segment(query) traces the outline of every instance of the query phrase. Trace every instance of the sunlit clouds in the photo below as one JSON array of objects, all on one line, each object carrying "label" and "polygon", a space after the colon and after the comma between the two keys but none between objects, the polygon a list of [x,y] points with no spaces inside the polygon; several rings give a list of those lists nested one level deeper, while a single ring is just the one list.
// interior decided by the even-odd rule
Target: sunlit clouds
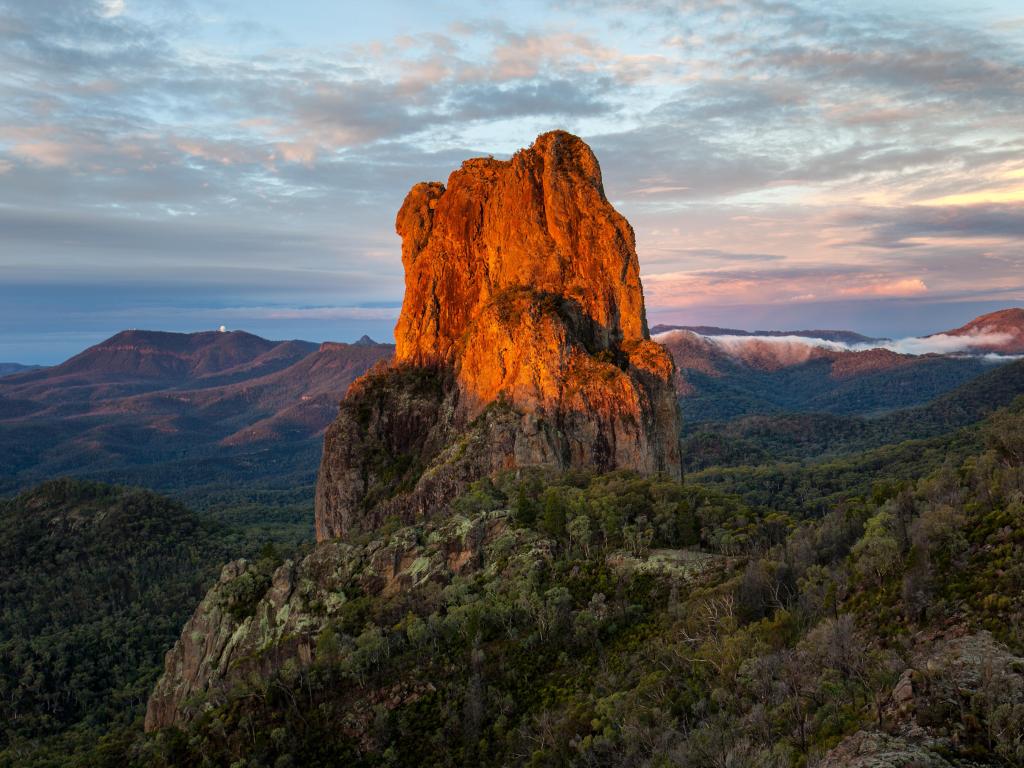
[{"label": "sunlit clouds", "polygon": [[[1013,2],[978,10],[948,2],[925,10],[911,2],[850,4],[810,3],[527,0],[492,4],[307,3],[300,15],[274,3],[94,0],[0,0],[0,216],[5,228],[0,260],[0,295],[53,281],[131,278],[137,290],[129,294],[86,289],[68,294],[75,307],[113,330],[134,312],[133,327],[167,321],[147,308],[180,304],[183,329],[196,317],[191,297],[202,295],[211,314],[221,305],[253,310],[251,330],[275,334],[275,312],[296,311],[288,332],[341,339],[328,309],[399,304],[403,281],[393,217],[410,185],[424,179],[442,180],[468,155],[506,156],[545,129],[566,128],[588,140],[601,160],[608,197],[634,224],[651,317],[697,323],[728,308],[733,326],[746,327],[783,310],[811,324],[844,302],[843,322],[875,334],[923,333],[922,307],[946,307],[949,328],[984,310],[1024,303],[1024,30]],[[170,273],[189,282],[178,300],[158,288]],[[0,312],[0,332],[29,333],[23,313],[13,320]],[[54,331],[61,319],[48,314],[39,323]],[[260,279],[270,265],[287,280]]]},{"label": "sunlit clouds", "polygon": [[995,363],[1018,359],[1022,356],[988,351],[1016,339],[1012,334],[993,332],[962,335],[937,334],[925,337],[911,337],[896,339],[878,339],[854,343],[806,336],[788,335],[771,336],[759,335],[706,335],[685,330],[673,330],[654,335],[656,340],[668,342],[680,334],[695,338],[705,345],[736,360],[750,364],[761,364],[768,362],[777,367],[797,366],[821,356],[821,352],[865,352],[881,349],[904,355],[972,355]]}]

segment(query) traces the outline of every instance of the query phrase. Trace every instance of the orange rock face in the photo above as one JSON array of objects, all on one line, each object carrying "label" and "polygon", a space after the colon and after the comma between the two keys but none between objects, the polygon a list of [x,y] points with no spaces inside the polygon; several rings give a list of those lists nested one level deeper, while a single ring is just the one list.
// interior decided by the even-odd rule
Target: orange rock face
[{"label": "orange rock face", "polygon": [[526,287],[576,302],[601,348],[649,337],[632,228],[605,198],[599,164],[589,147],[580,139],[561,131],[541,135],[529,149],[519,151],[509,162],[483,158],[469,160],[450,176],[447,188],[439,183],[420,183],[411,190],[397,215],[396,228],[401,238],[407,290],[396,331],[396,361],[419,363],[456,360],[461,339],[484,307],[507,289]]},{"label": "orange rock face", "polygon": [[[470,481],[499,470],[521,467],[624,469],[679,477],[678,419],[673,387],[674,363],[665,349],[649,339],[632,228],[605,198],[598,162],[583,140],[563,132],[551,132],[507,161],[474,158],[450,175],[448,184],[422,183],[412,187],[397,217],[407,289],[396,331],[396,357],[390,369],[371,373],[365,385],[354,385],[326,439],[317,495],[317,532],[320,539],[347,535],[351,529],[372,527],[388,516],[413,517],[443,506]],[[375,457],[369,468],[364,457]]]}]

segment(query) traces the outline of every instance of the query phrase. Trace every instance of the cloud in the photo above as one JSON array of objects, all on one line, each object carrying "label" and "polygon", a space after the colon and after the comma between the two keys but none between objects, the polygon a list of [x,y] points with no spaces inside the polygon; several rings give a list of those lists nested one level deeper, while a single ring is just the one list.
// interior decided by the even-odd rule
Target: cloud
[{"label": "cloud", "polygon": [[875,282],[864,285],[840,288],[838,292],[840,296],[858,296],[881,297],[912,296],[928,292],[928,287],[921,278],[909,277]]},{"label": "cloud", "polygon": [[613,108],[603,97],[610,89],[611,83],[603,82],[596,87],[584,87],[565,79],[546,79],[523,83],[506,85],[486,84],[472,85],[458,89],[447,102],[454,119],[471,120],[496,119],[521,116],[544,115],[558,116],[577,115],[596,115],[608,112]]},{"label": "cloud", "polygon": [[101,0],[101,6],[100,15],[106,18],[115,18],[123,14],[125,10],[125,0]]},{"label": "cloud", "polygon": [[948,195],[934,199],[922,201],[921,205],[925,205],[934,207],[941,206],[1016,203],[1024,203],[1024,186],[1016,186],[1006,188],[988,189]]},{"label": "cloud", "polygon": [[9,151],[12,156],[43,167],[58,167],[70,165],[75,151],[74,147],[68,144],[57,141],[45,140],[37,140],[17,143],[10,147]]},{"label": "cloud", "polygon": [[924,245],[932,238],[977,239],[1007,238],[1018,239],[1024,236],[1024,204],[978,204],[941,206],[919,205],[867,209],[843,216],[836,222],[841,226],[857,228],[861,234],[860,238],[838,243],[845,246],[868,246],[887,249],[899,249]]},{"label": "cloud", "polygon": [[230,307],[219,310],[227,317],[263,318],[271,320],[289,320],[304,319],[327,320],[385,320],[396,321],[400,312],[400,306],[384,307],[350,307]]},{"label": "cloud", "polygon": [[467,156],[510,153],[547,128],[564,127],[585,136],[601,160],[608,195],[635,226],[650,307],[735,311],[740,307],[810,307],[842,299],[871,307],[894,299],[993,300],[1022,290],[1020,160],[1024,139],[1024,58],[1013,31],[894,6],[883,13],[860,8],[764,0],[720,0],[554,3],[530,14],[500,16],[488,7],[445,6],[405,33],[386,4],[367,6],[362,26],[309,31],[262,13],[260,4],[222,6],[216,15],[204,4],[42,1],[0,4],[0,72],[6,119],[0,127],[0,211],[7,243],[0,270],[21,277],[32,270],[81,275],[130,273],[154,292],[175,262],[221,288],[233,275],[272,305],[305,306],[305,301],[265,293],[264,267],[275,262],[292,275],[358,275],[358,288],[315,304],[347,306],[361,289],[396,302],[401,294],[401,270],[392,218],[410,185],[424,179],[442,180]]},{"label": "cloud", "polygon": [[983,355],[979,358],[984,362],[992,364],[997,364],[1024,359],[1024,355],[1003,355],[995,353],[989,353]]},{"label": "cloud", "polygon": [[939,334],[920,338],[908,338],[887,342],[883,347],[902,354],[920,355],[925,354],[950,354],[975,351],[998,346],[1014,340],[1013,334],[993,332],[960,336],[956,335]]},{"label": "cloud", "polygon": [[826,340],[809,340],[804,337],[789,336],[775,337],[752,336],[748,337],[726,336],[708,336],[703,338],[729,356],[749,364],[768,361],[780,367],[787,367],[802,364],[820,355],[818,350],[846,351],[846,345],[830,342]]},{"label": "cloud", "polygon": [[672,306],[757,303],[784,303],[822,301],[830,299],[873,299],[922,296],[930,290],[922,278],[875,272],[871,267],[854,263],[822,265],[787,265],[767,260],[760,266],[732,266],[688,271],[644,272],[643,278],[650,306],[661,308]]},{"label": "cloud", "polygon": [[961,336],[957,335],[940,334],[924,337],[910,337],[898,339],[885,339],[861,343],[851,343],[800,335],[706,335],[688,331],[673,330],[654,335],[655,341],[670,342],[676,334],[689,334],[727,355],[736,359],[748,362],[760,358],[769,358],[783,366],[797,365],[814,358],[820,350],[831,352],[860,352],[882,349],[904,355],[917,356],[933,354],[944,355],[958,355],[974,353],[990,361],[1017,359],[1013,356],[983,351],[1012,341],[1016,338],[1010,333],[987,332]]},{"label": "cloud", "polygon": [[660,247],[657,251],[666,258],[681,259],[698,262],[706,262],[714,264],[727,264],[731,262],[773,262],[784,261],[785,257],[779,254],[740,252],[712,248]]}]

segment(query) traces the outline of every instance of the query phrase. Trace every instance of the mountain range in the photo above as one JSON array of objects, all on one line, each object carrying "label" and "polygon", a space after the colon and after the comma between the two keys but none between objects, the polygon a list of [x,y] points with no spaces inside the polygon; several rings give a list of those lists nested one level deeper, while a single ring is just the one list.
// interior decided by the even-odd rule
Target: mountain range
[{"label": "mountain range", "polygon": [[721,327],[660,324],[651,328],[652,335],[665,338],[671,331],[685,331],[701,337],[735,337],[740,343],[731,345],[755,344],[764,339],[785,343],[804,343],[814,346],[816,342],[833,342],[832,349],[846,348],[850,351],[867,351],[873,349],[909,349],[919,352],[961,352],[973,354],[993,353],[1003,355],[1024,355],[1024,308],[1014,307],[982,315],[955,329],[924,336],[897,340],[867,336],[847,330],[762,330],[750,331]]},{"label": "mountain range", "polygon": [[741,332],[718,328],[663,328],[650,340],[632,228],[605,196],[597,158],[580,138],[554,130],[508,159],[471,158],[442,182],[413,185],[397,216],[407,286],[394,345],[270,341],[244,332],[181,334],[126,330],[55,367],[0,377],[0,452],[7,491],[48,475],[71,473],[172,490],[176,499],[81,478],[53,478],[0,504],[0,768],[256,766],[757,766],[826,768],[1024,766],[1024,370],[1021,309],[994,313],[951,331],[913,339],[870,339],[845,331]]},{"label": "mountain range", "polygon": [[[354,343],[267,340],[243,331],[182,334],[128,329],[55,366],[23,370],[0,377],[0,449],[7,464],[0,476],[0,491],[11,491],[62,473],[171,490],[211,483],[289,478],[289,482],[311,485],[322,437],[349,385],[375,364],[393,357],[394,347],[365,337]],[[751,331],[703,326],[654,326],[654,336],[670,351],[678,370],[675,386],[683,415],[684,435],[701,430],[701,425],[766,415],[791,413],[872,416],[925,403],[1024,352],[1024,309],[1014,308],[982,316],[956,329],[915,339],[881,340],[842,330]]]},{"label": "mountain range", "polygon": [[[264,765],[799,766],[1020,765],[1024,762],[1024,574],[1022,400],[1024,361],[1014,361],[1016,311],[983,317],[960,329],[919,339],[871,340],[774,336],[687,335],[686,372],[747,388],[751,408],[840,409],[874,418],[836,417],[816,456],[788,464],[774,447],[737,464],[683,474],[675,365],[664,347],[649,339],[632,228],[605,197],[597,158],[580,138],[554,130],[506,160],[471,158],[442,182],[414,184],[397,215],[406,285],[393,359],[353,382],[325,436],[315,498],[316,546],[283,563],[228,563],[167,654],[145,710],[147,741],[169,766],[238,761]],[[753,448],[779,433],[768,415],[763,431],[738,435]],[[971,375],[973,380],[922,407],[902,408]],[[769,377],[782,377],[794,394],[774,403]],[[826,454],[860,439],[867,450],[835,458]],[[976,376],[990,354],[1006,362]]]},{"label": "mountain range", "polygon": [[794,330],[790,331],[768,330],[758,330],[752,331],[714,326],[703,326],[659,324],[652,327],[650,331],[653,336],[659,336],[672,331],[687,331],[702,336],[770,337],[777,338],[792,336],[809,339],[854,343],[869,343],[881,340],[850,331],[838,330]]},{"label": "mountain range", "polygon": [[16,373],[35,369],[41,367],[36,365],[27,365],[10,362],[0,362],[0,377]]},{"label": "mountain range", "polygon": [[684,417],[684,430],[700,423],[768,413],[820,413],[874,415],[919,405],[970,380],[996,365],[1012,361],[1024,352],[1024,309],[1015,308],[980,316],[960,328],[923,337],[900,339],[872,339],[852,332],[829,330],[773,331],[752,332],[701,326],[654,326],[655,338],[670,350],[679,372],[676,384]]},{"label": "mountain range", "polygon": [[393,346],[364,339],[354,344],[267,340],[242,331],[185,334],[133,330],[122,332],[56,366],[18,373],[0,378],[0,450],[9,462],[0,485],[7,490],[37,478],[62,474],[76,474],[167,488],[218,477],[288,474],[295,465],[280,466],[280,457],[317,451],[322,434],[350,383],[377,362],[392,357]]}]

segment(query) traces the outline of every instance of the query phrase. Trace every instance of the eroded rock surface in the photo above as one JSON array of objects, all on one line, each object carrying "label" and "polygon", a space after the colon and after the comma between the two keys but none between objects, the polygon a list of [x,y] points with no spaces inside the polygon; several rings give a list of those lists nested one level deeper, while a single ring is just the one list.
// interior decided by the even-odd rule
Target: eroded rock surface
[{"label": "eroded rock surface", "polygon": [[859,731],[845,739],[825,756],[820,768],[903,768],[907,766],[934,768],[967,764],[946,759],[977,736],[973,732],[981,721],[989,723],[988,746],[1008,765],[1018,765],[1024,757],[1024,736],[1019,725],[1024,719],[1024,659],[1015,655],[985,631],[967,634],[958,629],[949,636],[930,639],[915,657],[913,665],[901,675],[892,692],[887,713],[885,734],[876,728]]},{"label": "eroded rock surface", "polygon": [[521,467],[624,469],[680,476],[677,408],[673,388],[674,365],[667,351],[649,338],[632,228],[605,198],[598,162],[583,140],[564,132],[551,132],[506,162],[485,157],[466,161],[447,183],[422,183],[411,189],[396,219],[406,276],[406,294],[397,327],[395,362],[371,372],[353,386],[327,436],[317,489],[317,537],[324,540],[373,529],[389,516],[408,522],[442,507],[466,483],[492,472]]}]

